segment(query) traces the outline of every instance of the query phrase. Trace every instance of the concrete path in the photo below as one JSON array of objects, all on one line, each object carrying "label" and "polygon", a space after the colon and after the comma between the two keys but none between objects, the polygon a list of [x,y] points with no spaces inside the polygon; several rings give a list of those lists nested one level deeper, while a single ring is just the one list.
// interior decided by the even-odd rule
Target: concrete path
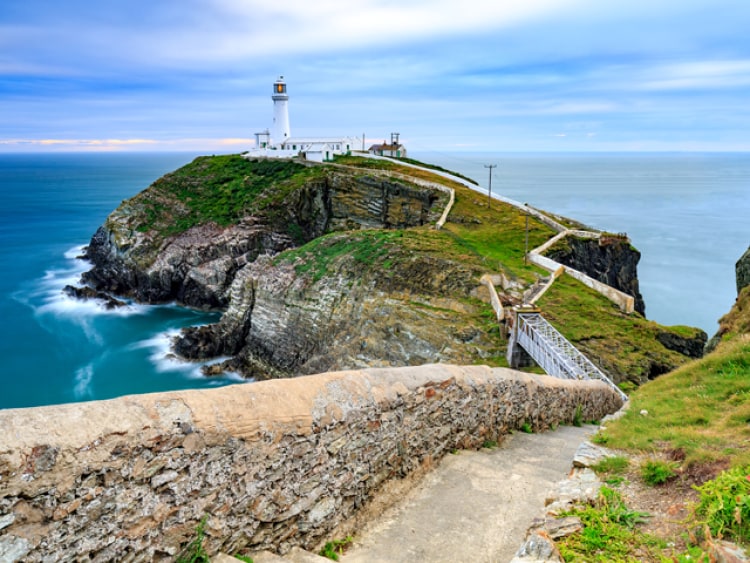
[{"label": "concrete path", "polygon": [[598,427],[588,426],[583,428],[561,427],[555,431],[539,434],[516,433],[507,437],[497,449],[477,451],[461,451],[455,455],[449,455],[396,507],[384,514],[355,537],[355,545],[341,559],[342,563],[456,562],[461,561],[476,563],[508,563],[521,545],[533,519],[542,515],[545,498],[555,483],[565,478],[572,467],[572,461],[577,448]]}]

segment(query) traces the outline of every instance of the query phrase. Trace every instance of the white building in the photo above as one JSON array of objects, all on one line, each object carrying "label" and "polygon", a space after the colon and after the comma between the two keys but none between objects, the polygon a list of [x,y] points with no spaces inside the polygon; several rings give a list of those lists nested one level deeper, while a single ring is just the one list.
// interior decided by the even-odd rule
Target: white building
[{"label": "white building", "polygon": [[405,158],[407,155],[406,147],[399,142],[400,133],[391,133],[391,139],[390,143],[383,142],[382,144],[375,144],[369,147],[368,152],[373,155],[401,158]]},{"label": "white building", "polygon": [[257,147],[243,154],[248,158],[264,157],[269,158],[289,158],[300,157],[311,161],[322,162],[332,159],[335,155],[346,154],[356,149],[361,141],[358,137],[312,138],[295,138],[291,136],[288,108],[288,99],[287,86],[282,75],[273,85],[273,92],[274,112],[272,129],[255,133]]}]

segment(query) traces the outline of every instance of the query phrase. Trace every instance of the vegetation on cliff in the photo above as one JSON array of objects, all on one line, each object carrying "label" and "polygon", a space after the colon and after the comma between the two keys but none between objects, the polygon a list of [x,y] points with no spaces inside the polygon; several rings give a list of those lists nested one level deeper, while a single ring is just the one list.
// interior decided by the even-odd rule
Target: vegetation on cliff
[{"label": "vegetation on cliff", "polygon": [[619,499],[627,496],[627,512],[644,516],[637,525],[618,526],[610,510],[611,503],[598,502],[574,511],[583,521],[584,529],[558,544],[566,560],[711,561],[741,561],[731,545],[719,540],[730,540],[750,549],[750,390],[750,287],[744,287],[731,311],[720,320],[720,337],[714,351],[642,386],[631,394],[629,408],[621,418],[607,423],[605,429],[595,436],[595,441],[620,451],[623,468],[617,475],[605,474]]},{"label": "vegetation on cliff", "polygon": [[139,232],[153,231],[160,236],[171,236],[185,231],[197,225],[212,222],[224,227],[238,221],[249,214],[256,213],[282,201],[289,190],[299,186],[301,181],[309,180],[318,170],[293,162],[280,160],[266,160],[251,162],[238,155],[224,155],[211,157],[201,157],[156,181],[149,189],[140,193],[124,203],[136,212],[137,220],[133,226]]},{"label": "vegetation on cliff", "polygon": [[[188,331],[180,350],[195,358],[223,353],[236,356],[226,367],[257,375],[263,372],[289,375],[319,369],[443,361],[504,365],[505,348],[480,277],[489,272],[510,281],[500,298],[506,306],[522,302],[523,292],[548,274],[525,261],[526,250],[539,246],[555,234],[551,228],[513,206],[493,200],[428,170],[417,170],[404,163],[355,157],[338,158],[334,164],[315,165],[275,160],[249,161],[237,155],[200,158],[155,182],[149,189],[122,203],[92,240],[88,254],[96,266],[85,278],[93,287],[150,302],[178,301],[196,307],[228,309],[227,320],[211,328]],[[617,380],[640,383],[688,361],[686,356],[663,344],[684,337],[684,330],[661,327],[636,315],[624,316],[611,304],[572,280],[561,280],[543,301],[544,314],[567,336],[585,350]],[[443,230],[432,228],[447,202],[447,195],[425,187],[424,181],[441,184],[455,190],[455,202]],[[267,253],[275,258],[254,262]]]}]

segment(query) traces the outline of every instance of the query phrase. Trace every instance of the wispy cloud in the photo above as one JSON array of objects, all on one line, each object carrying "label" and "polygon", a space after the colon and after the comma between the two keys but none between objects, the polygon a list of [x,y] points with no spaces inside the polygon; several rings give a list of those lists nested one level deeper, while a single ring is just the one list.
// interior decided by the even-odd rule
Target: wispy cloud
[{"label": "wispy cloud", "polygon": [[750,85],[750,59],[745,60],[731,60],[691,61],[654,67],[649,73],[654,77],[643,82],[640,87],[649,90],[679,90],[702,89],[719,89],[743,87]]},{"label": "wispy cloud", "polygon": [[720,139],[727,146],[740,146],[750,126],[745,94],[750,83],[750,41],[744,27],[750,16],[748,0],[639,0],[604,2],[597,0],[465,0],[349,0],[262,2],[258,0],[131,0],[124,2],[26,0],[0,3],[0,135],[2,151],[22,147],[62,150],[155,150],[202,146],[209,150],[233,150],[252,145],[251,134],[271,123],[270,83],[280,73],[290,81],[292,130],[301,134],[362,134],[378,138],[399,129],[406,138],[447,146],[542,147],[544,142],[561,144],[549,132],[566,134],[565,146],[593,147],[616,146],[706,146]]}]

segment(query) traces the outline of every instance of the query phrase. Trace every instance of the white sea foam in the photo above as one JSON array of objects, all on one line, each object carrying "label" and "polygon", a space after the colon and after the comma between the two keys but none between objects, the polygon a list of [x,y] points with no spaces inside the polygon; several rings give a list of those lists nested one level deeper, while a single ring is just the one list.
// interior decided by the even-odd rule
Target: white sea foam
[{"label": "white sea foam", "polygon": [[76,370],[75,377],[74,394],[76,399],[93,398],[93,392],[91,384],[94,373],[94,368],[92,364],[87,364],[87,365]]},{"label": "white sea foam", "polygon": [[[220,363],[230,358],[226,357],[213,358],[207,361],[189,361],[175,355],[172,348],[175,339],[180,333],[180,329],[170,329],[145,340],[132,344],[129,349],[151,349],[149,357],[157,372],[178,372],[191,379],[206,379],[201,370],[205,366]],[[216,385],[221,384],[228,379],[234,381],[246,381],[241,375],[229,371],[216,379]]]},{"label": "white sea foam", "polygon": [[44,275],[25,297],[19,295],[19,300],[32,307],[37,315],[43,315],[50,314],[62,317],[68,317],[79,322],[84,319],[102,315],[125,317],[137,314],[144,314],[149,307],[143,305],[128,303],[124,306],[108,309],[102,300],[93,299],[83,300],[72,297],[63,292],[63,288],[68,285],[76,285],[81,283],[81,275],[91,267],[90,262],[78,258],[83,252],[84,246],[75,246],[64,253],[67,260],[66,267],[47,270]]}]

